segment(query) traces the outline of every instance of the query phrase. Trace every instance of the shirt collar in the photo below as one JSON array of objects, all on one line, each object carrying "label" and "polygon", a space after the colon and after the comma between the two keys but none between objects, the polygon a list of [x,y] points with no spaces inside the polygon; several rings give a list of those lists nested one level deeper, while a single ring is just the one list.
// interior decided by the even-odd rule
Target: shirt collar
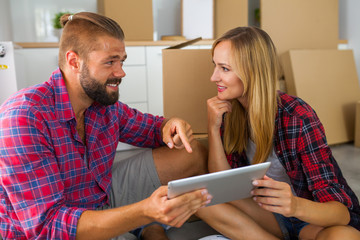
[{"label": "shirt collar", "polygon": [[54,89],[55,101],[55,115],[56,113],[58,119],[61,121],[65,122],[75,118],[75,114],[72,107],[69,96],[62,73],[59,68],[53,72],[49,80]]}]

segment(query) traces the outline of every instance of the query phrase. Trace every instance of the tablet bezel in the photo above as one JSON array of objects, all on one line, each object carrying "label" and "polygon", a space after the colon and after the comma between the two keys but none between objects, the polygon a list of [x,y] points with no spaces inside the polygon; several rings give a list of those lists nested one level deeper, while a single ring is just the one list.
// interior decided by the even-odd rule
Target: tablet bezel
[{"label": "tablet bezel", "polygon": [[239,199],[251,197],[251,190],[254,188],[252,184],[254,180],[263,178],[271,163],[268,162],[251,165],[217,172],[186,178],[170,181],[168,184],[168,198],[170,199],[185,193],[199,189],[206,188],[213,197],[212,202],[206,206],[232,201]]}]

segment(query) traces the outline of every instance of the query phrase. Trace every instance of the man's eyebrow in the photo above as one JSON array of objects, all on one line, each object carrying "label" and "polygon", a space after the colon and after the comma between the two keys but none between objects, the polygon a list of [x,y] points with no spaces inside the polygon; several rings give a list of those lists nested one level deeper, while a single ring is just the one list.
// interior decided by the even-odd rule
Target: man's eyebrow
[{"label": "man's eyebrow", "polygon": [[114,59],[119,59],[123,61],[125,61],[127,59],[127,55],[124,55],[122,58],[118,55],[112,55],[114,56],[110,56],[105,59],[109,60]]}]

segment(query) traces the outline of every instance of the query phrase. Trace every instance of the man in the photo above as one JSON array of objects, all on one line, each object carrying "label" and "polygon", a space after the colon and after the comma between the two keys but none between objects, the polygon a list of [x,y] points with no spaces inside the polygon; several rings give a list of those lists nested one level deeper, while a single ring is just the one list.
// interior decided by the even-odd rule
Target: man
[{"label": "man", "polygon": [[[118,101],[118,87],[125,74],[122,67],[126,57],[123,32],[117,23],[110,19],[97,14],[83,12],[71,16],[65,15],[61,20],[64,27],[59,49],[59,67],[46,82],[21,91],[9,98],[0,110],[0,173],[1,179],[0,228],[2,236],[7,239],[45,238],[50,239],[108,239],[153,222],[179,227],[195,212],[210,201],[211,197],[204,189],[185,194],[173,199],[167,199],[167,185],[168,180],[205,173],[206,169],[206,153],[196,141],[192,141],[192,132],[188,123],[178,118],[168,119],[141,113]],[[118,141],[126,142],[138,146],[157,149],[145,151],[130,159],[113,163]],[[168,147],[160,147],[167,143]]]}]

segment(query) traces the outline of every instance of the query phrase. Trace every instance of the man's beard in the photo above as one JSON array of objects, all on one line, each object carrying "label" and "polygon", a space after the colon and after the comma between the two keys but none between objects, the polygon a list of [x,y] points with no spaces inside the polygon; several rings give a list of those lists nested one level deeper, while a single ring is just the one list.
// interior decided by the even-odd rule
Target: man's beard
[{"label": "man's beard", "polygon": [[103,85],[98,81],[90,76],[89,70],[86,64],[83,64],[83,69],[80,76],[80,83],[86,94],[94,101],[106,106],[111,105],[117,102],[119,98],[119,92],[117,91],[109,93],[107,92],[106,85],[109,84],[120,84],[122,79],[120,78],[114,78],[108,79],[104,85]]}]

